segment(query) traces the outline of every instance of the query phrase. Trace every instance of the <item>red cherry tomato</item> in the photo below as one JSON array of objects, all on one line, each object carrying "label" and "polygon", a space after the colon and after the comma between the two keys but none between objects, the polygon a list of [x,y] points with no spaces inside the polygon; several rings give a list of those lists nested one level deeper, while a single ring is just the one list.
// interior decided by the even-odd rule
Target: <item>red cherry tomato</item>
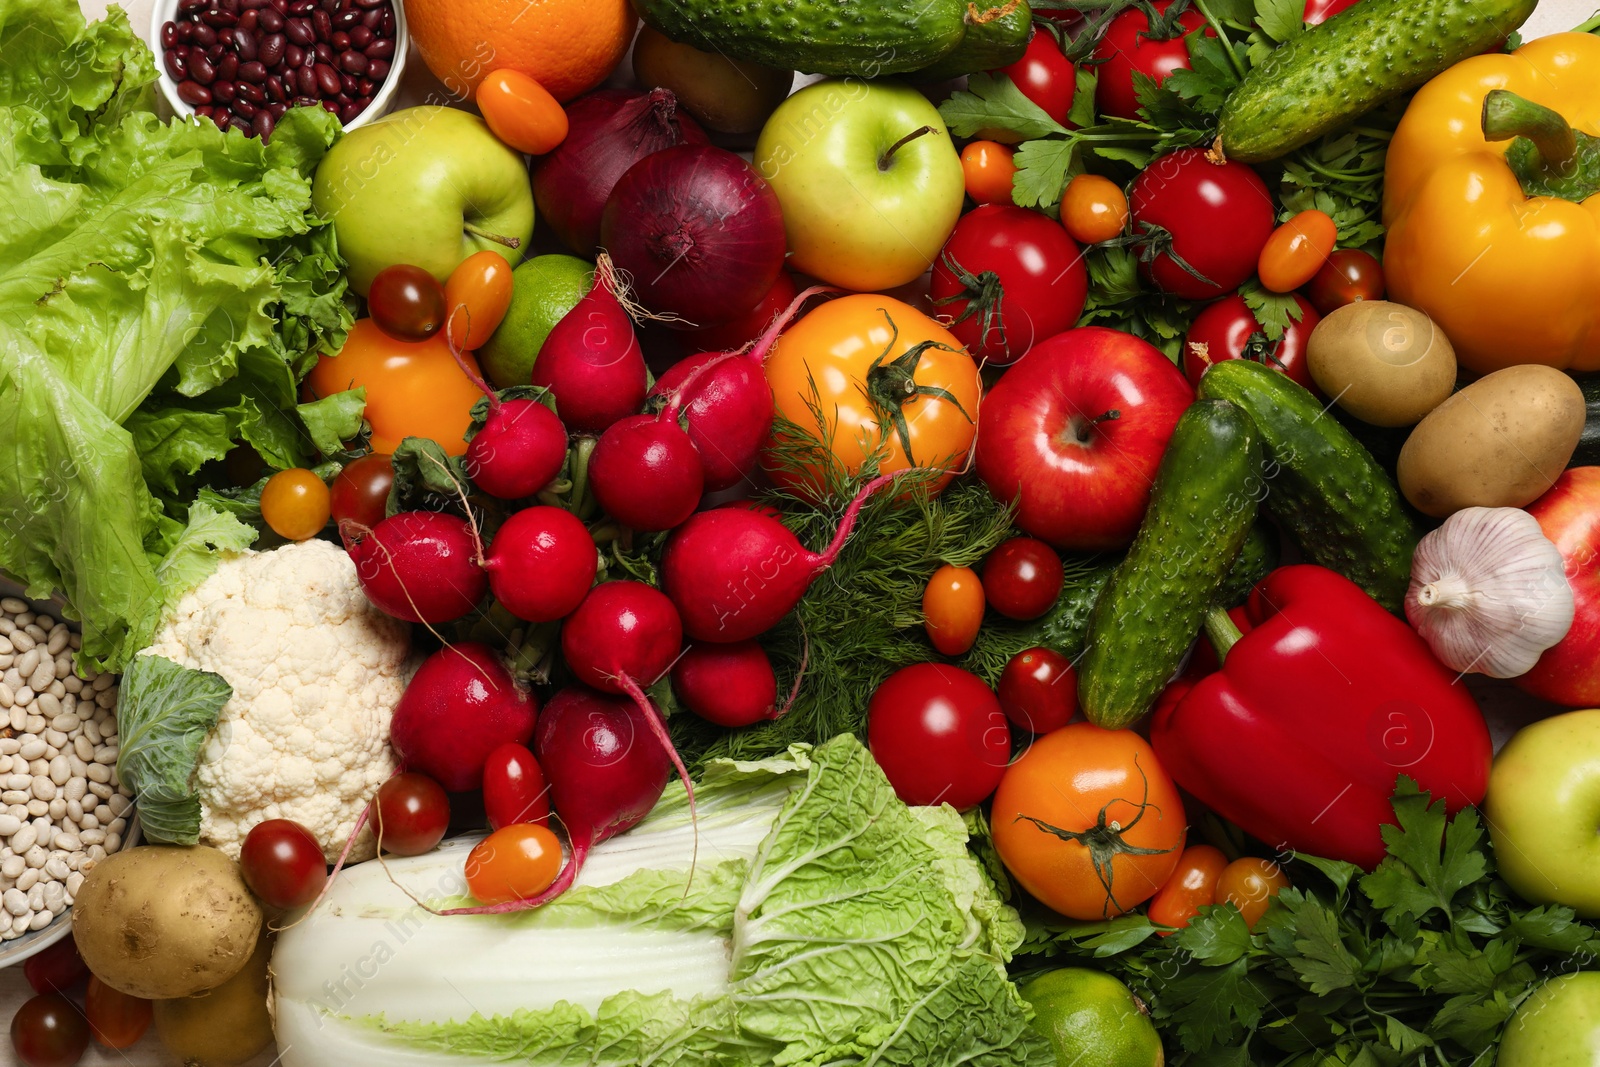
[{"label": "red cherry tomato", "polygon": [[89,977],[89,970],[77,950],[74,938],[66,937],[30,957],[23,964],[24,977],[35,993],[65,993],[80,982]]},{"label": "red cherry tomato", "polygon": [[260,497],[260,507],[263,520],[280,536],[290,541],[302,541],[314,536],[326,526],[331,513],[330,490],[314,472],[303,468],[293,468],[277,472],[266,483]]},{"label": "red cherry tomato", "polygon": [[1269,907],[1271,899],[1291,883],[1276,861],[1253,857],[1247,857],[1233,861],[1221,873],[1216,883],[1215,904],[1232,903],[1239,909],[1249,927],[1253,928]]},{"label": "red cherry tomato", "polygon": [[1261,251],[1258,261],[1258,275],[1263,286],[1274,293],[1290,292],[1310,282],[1327,260],[1337,240],[1337,228],[1331,217],[1320,210],[1301,211],[1275,229]]},{"label": "red cherry tomato", "polygon": [[[1217,882],[1228,863],[1226,856],[1214,846],[1201,844],[1187,847],[1180,857],[1177,868],[1150,901],[1147,914],[1151,923],[1176,929],[1186,927],[1202,907],[1215,904]],[[1172,931],[1157,931],[1164,937]]]},{"label": "red cherry tomato", "polygon": [[391,456],[381,453],[369,453],[344,466],[332,482],[330,493],[331,516],[336,523],[348,520],[372,528],[386,516],[387,500],[395,478]]},{"label": "red cherry tomato", "polygon": [[393,339],[408,342],[420,342],[431,338],[444,325],[446,308],[444,291],[437,280],[423,268],[407,264],[397,264],[384,269],[375,276],[369,288],[367,298],[370,317],[383,332]]},{"label": "red cherry tomato", "polygon": [[786,271],[780,271],[771,288],[754,309],[729,322],[684,333],[690,351],[694,353],[734,351],[761,335],[777,315],[787,308],[799,292],[793,277]]},{"label": "red cherry tomato", "polygon": [[1116,183],[1099,175],[1079,174],[1070,181],[1064,191],[1060,207],[1060,221],[1071,237],[1082,244],[1097,244],[1118,237],[1127,226],[1130,212],[1127,197]]},{"label": "red cherry tomato", "polygon": [[1200,148],[1183,148],[1156,159],[1133,181],[1130,199],[1134,231],[1155,242],[1156,255],[1140,267],[1144,276],[1162,291],[1188,299],[1210,298],[1237,288],[1256,271],[1261,251],[1276,226],[1272,197],[1259,175],[1248,165],[1232,161],[1214,164]]},{"label": "red cherry tomato", "polygon": [[1008,204],[1012,202],[1012,185],[1017,168],[1013,160],[1014,149],[994,141],[978,140],[968,144],[960,153],[967,195],[978,204]]},{"label": "red cherry tomato", "polygon": [[287,910],[309,903],[321,892],[327,877],[324,854],[315,837],[300,823],[285,819],[270,819],[255,825],[250,831],[241,849],[240,864],[245,881],[258,898],[271,907]]},{"label": "red cherry tomato", "polygon": [[379,789],[374,807],[375,830],[379,834],[383,850],[401,856],[420,855],[433,849],[444,836],[449,824],[449,800],[443,788],[431,778],[417,772],[406,772],[387,779]]},{"label": "red cherry tomato", "polygon": [[1362,300],[1378,300],[1383,298],[1386,292],[1383,268],[1376,258],[1360,249],[1341,249],[1334,251],[1312,279],[1306,292],[1311,302],[1321,314],[1326,315],[1347,304]]},{"label": "red cherry tomato", "polygon": [[1042,647],[1034,647],[1018,653],[1009,660],[1000,677],[997,691],[1001,709],[1011,723],[1033,734],[1048,733],[1068,724],[1075,714],[1077,679],[1071,661],[1056,651]]},{"label": "red cherry tomato", "polygon": [[946,565],[936,569],[925,589],[922,602],[925,630],[936,649],[946,656],[962,655],[972,647],[980,630],[984,609],[984,588],[974,570]]},{"label": "red cherry tomato", "polygon": [[466,862],[465,873],[470,892],[479,902],[492,905],[536,897],[555,881],[562,865],[562,850],[560,842],[546,826],[522,823],[507,826],[494,832],[472,849]]},{"label": "red cherry tomato", "polygon": [[[1065,125],[1076,92],[1076,69],[1062,51],[1053,34],[1035,30],[1022,57],[1014,63],[991,72],[1007,76],[1027,98],[1038,106],[1057,123]],[[1024,139],[1010,130],[986,130],[979,134],[991,140],[1014,143]]]},{"label": "red cherry tomato", "polygon": [[976,805],[992,794],[1005,770],[1010,756],[1010,732],[994,692],[977,676],[949,665],[924,663],[899,669],[878,687],[868,705],[868,746],[898,795],[906,804],[927,805],[946,803],[961,811]]},{"label": "red cherry tomato", "polygon": [[51,993],[38,995],[25,1002],[17,1011],[12,1020],[10,1030],[11,1040],[20,1062],[26,1067],[72,1067],[82,1058],[90,1039],[89,1026],[82,1013],[61,994]]},{"label": "red cherry tomato", "polygon": [[1318,25],[1330,18],[1356,5],[1361,0],[1306,0],[1303,16],[1303,21],[1309,25]]},{"label": "red cherry tomato", "polygon": [[91,977],[85,998],[85,1014],[94,1039],[105,1047],[118,1050],[129,1048],[143,1036],[152,1021],[152,1002],[124,993],[105,984],[96,977]]},{"label": "red cherry tomato", "polygon": [[509,741],[491,751],[485,764],[483,778],[483,797],[489,825],[494,830],[522,823],[533,823],[547,827],[550,814],[548,788],[544,775],[533,753],[524,745]]},{"label": "red cherry tomato", "polygon": [[1282,338],[1275,342],[1268,341],[1260,324],[1242,296],[1234,294],[1214,302],[1203,309],[1191,324],[1184,345],[1184,372],[1190,383],[1198,385],[1206,367],[1226,359],[1249,358],[1280,370],[1300,385],[1320,395],[1310,375],[1306,354],[1308,341],[1320,318],[1315,309],[1300,296],[1293,297],[1302,317],[1297,321],[1291,318]]},{"label": "red cherry tomato", "polygon": [[[1191,4],[1174,21],[1164,18],[1173,0],[1156,0],[1153,7],[1161,24],[1153,28],[1145,10],[1132,5],[1111,20],[1094,52],[1096,80],[1096,108],[1102,115],[1137,120],[1139,106],[1133,79],[1135,71],[1147,75],[1159,86],[1173,71],[1191,69],[1186,35],[1206,25],[1204,16]],[[1214,32],[1207,27],[1206,36],[1214,36]]]},{"label": "red cherry tomato", "polygon": [[513,291],[512,266],[498,251],[484,250],[469,256],[458,265],[447,280],[443,289],[448,321],[448,338],[457,348],[472,350],[481,347],[497,329],[510,306]]},{"label": "red cherry tomato", "polygon": [[540,155],[551,151],[565,139],[569,127],[567,115],[555,98],[533,77],[515,70],[501,69],[489,73],[477,88],[475,98],[483,118],[497,138],[518,152],[531,155]]},{"label": "red cherry tomato", "polygon": [[1028,536],[1008,539],[990,552],[983,565],[983,587],[989,604],[1002,615],[1015,620],[1032,620],[1045,614],[1055,602],[1063,586],[1064,568],[1056,551],[1043,541]]}]

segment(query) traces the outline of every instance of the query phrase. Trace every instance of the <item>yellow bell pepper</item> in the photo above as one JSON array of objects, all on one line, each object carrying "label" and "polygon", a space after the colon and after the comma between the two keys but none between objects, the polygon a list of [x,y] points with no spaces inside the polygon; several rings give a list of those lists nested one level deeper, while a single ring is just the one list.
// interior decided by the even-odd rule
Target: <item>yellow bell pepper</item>
[{"label": "yellow bell pepper", "polygon": [[1390,298],[1428,313],[1448,337],[1465,372],[1482,375],[1515,364],[1535,363],[1576,371],[1600,371],[1600,194],[1600,100],[1600,36],[1567,32],[1535,40],[1508,54],[1488,54],[1465,60],[1429,82],[1415,95],[1394,135],[1387,156],[1383,207],[1388,233],[1383,259]]}]

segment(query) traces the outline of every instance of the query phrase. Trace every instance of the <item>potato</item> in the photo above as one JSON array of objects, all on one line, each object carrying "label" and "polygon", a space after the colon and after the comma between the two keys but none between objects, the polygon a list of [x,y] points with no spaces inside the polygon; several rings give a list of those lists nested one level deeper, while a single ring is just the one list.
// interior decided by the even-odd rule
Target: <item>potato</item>
[{"label": "potato", "polygon": [[701,51],[673,41],[646,25],[634,42],[633,69],[638,82],[646,89],[665,87],[673,92],[684,109],[709,130],[733,134],[755,133],[788,94],[794,79],[794,70],[778,70]]},{"label": "potato", "polygon": [[273,937],[263,933],[243,968],[222,985],[191,997],[155,1001],[152,1006],[154,1027],[161,1044],[186,1067],[233,1067],[249,1060],[269,1046],[274,1038],[269,1007],[269,967]]},{"label": "potato", "polygon": [[183,997],[219,986],[241,970],[255,947],[264,916],[232,860],[213,847],[150,846],[120,851],[98,864],[84,881],[72,910],[74,940],[85,963],[103,982],[127,994],[148,999]]},{"label": "potato", "polygon": [[1337,309],[1317,323],[1306,346],[1309,373],[1323,393],[1356,418],[1384,428],[1415,424],[1448,397],[1455,383],[1457,366],[1453,348],[1444,333],[1422,312],[1388,301],[1359,301]]},{"label": "potato", "polygon": [[1398,457],[1397,480],[1406,498],[1422,512],[1440,519],[1468,506],[1523,507],[1544,493],[1569,462],[1585,423],[1585,401],[1579,385],[1565,374],[1546,366],[1522,365],[1499,370],[1462,389],[1427,415],[1408,437]]}]

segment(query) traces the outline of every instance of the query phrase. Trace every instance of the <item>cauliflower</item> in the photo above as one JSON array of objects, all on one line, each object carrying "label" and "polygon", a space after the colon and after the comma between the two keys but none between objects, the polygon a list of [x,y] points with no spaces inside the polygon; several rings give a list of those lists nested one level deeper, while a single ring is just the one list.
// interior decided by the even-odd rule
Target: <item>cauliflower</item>
[{"label": "cauliflower", "polygon": [[[408,626],[373,607],[359,585],[353,563],[344,551],[326,541],[310,540],[263,552],[248,552],[225,559],[208,579],[182,599],[146,652],[222,676],[234,689],[201,753],[195,779],[201,805],[200,840],[237,859],[246,834],[256,824],[275,817],[295,820],[312,832],[330,863],[338,857],[362,810],[396,765],[388,740],[390,721],[410,674]],[[374,853],[371,830],[365,828],[351,859],[369,859]]]}]

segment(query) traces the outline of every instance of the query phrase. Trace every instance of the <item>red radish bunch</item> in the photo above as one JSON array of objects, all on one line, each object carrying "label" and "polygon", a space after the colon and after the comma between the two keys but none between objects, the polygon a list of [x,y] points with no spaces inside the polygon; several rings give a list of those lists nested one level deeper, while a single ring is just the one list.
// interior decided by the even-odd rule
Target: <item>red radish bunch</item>
[{"label": "red radish bunch", "polygon": [[648,373],[633,324],[622,302],[622,288],[609,257],[603,254],[597,258],[594,283],[588,294],[552,328],[541,347],[531,373],[531,384],[548,388],[554,396],[561,420],[569,430],[598,434],[617,421],[638,411],[646,395]]},{"label": "red radish bunch", "polygon": [[490,579],[481,566],[481,545],[471,524],[450,514],[418,511],[393,514],[371,528],[348,520],[340,523],[340,533],[366,595],[381,611],[406,621],[433,624],[451,621],[470,613],[488,589]]},{"label": "red radish bunch", "polygon": [[566,456],[567,432],[560,419],[546,406],[532,399],[522,398],[500,402],[492,389],[479,382],[488,399],[489,411],[483,425],[471,439],[464,457],[465,472],[476,486],[496,498],[511,500],[533,496],[551,482],[559,473]]},{"label": "red radish bunch", "polygon": [[705,486],[702,459],[690,437],[665,410],[660,416],[635,415],[619,420],[607,429],[595,446],[588,467],[589,483],[600,506],[618,522],[641,531],[664,531],[679,525],[694,512]]},{"label": "red radish bunch", "polygon": [[515,617],[530,622],[548,622],[567,617],[584,599],[594,581],[599,561],[594,539],[582,522],[566,509],[549,506],[534,506],[512,514],[495,534],[483,564],[491,591],[500,604]]},{"label": "red radish bunch", "polygon": [[672,669],[672,689],[686,708],[710,722],[729,728],[742,727],[778,717],[776,677],[767,654],[755,639],[728,644],[695,644],[684,652]]},{"label": "red radish bunch", "polygon": [[480,643],[468,642],[446,647],[427,658],[414,675],[395,709],[390,728],[390,741],[404,766],[430,776],[449,792],[479,788],[487,759],[496,748],[509,742],[524,743],[532,736],[538,711],[537,701],[527,690],[517,684],[491,648]]}]

